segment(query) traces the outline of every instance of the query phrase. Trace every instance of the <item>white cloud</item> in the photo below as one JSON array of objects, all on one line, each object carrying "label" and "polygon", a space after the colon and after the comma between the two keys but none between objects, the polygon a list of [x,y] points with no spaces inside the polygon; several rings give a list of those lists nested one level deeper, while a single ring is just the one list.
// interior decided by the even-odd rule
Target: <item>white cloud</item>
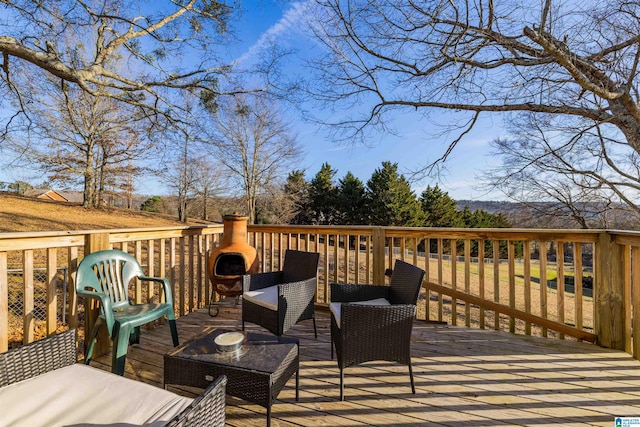
[{"label": "white cloud", "polygon": [[296,2],[286,11],[279,21],[266,30],[251,47],[236,60],[236,63],[246,62],[255,56],[265,47],[271,42],[280,37],[292,31],[297,31],[297,27],[306,19],[306,15],[310,9],[311,4],[311,0]]}]

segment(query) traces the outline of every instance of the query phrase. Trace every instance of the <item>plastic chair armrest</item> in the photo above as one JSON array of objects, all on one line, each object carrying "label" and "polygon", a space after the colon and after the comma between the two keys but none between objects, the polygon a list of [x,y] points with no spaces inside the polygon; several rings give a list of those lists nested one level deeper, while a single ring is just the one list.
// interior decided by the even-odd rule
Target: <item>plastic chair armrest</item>
[{"label": "plastic chair armrest", "polygon": [[166,302],[173,304],[173,299],[171,287],[169,280],[165,278],[156,277],[142,276],[138,276],[138,279],[142,281],[156,282],[162,284],[163,290],[165,297]]}]

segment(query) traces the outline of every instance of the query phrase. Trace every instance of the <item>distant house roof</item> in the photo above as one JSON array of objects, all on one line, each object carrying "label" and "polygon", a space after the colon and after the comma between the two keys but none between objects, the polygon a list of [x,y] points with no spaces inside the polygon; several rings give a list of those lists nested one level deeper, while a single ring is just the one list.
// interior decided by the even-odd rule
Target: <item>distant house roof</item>
[{"label": "distant house roof", "polygon": [[49,189],[33,189],[26,191],[24,195],[28,197],[32,197],[40,199],[50,200],[55,201],[66,202],[70,201],[66,197],[59,192]]},{"label": "distant house roof", "polygon": [[66,198],[68,202],[73,203],[82,203],[84,199],[83,192],[81,191],[58,191],[59,194]]}]

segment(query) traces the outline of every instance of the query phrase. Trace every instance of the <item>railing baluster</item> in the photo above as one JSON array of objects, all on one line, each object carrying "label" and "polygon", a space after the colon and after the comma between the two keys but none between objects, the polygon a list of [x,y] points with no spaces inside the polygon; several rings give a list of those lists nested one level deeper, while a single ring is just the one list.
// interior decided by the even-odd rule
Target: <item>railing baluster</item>
[{"label": "railing baluster", "polygon": [[[437,242],[437,250],[438,272],[438,283],[443,285],[443,239],[438,237]],[[438,295],[438,321],[443,322],[443,296],[440,292]]]},{"label": "railing baluster", "polygon": [[6,352],[8,349],[9,321],[9,304],[8,297],[9,293],[8,270],[8,257],[7,252],[0,252],[0,352]]},{"label": "railing baluster", "polygon": [[[142,285],[141,281],[136,279],[135,289],[134,294],[134,299],[137,305],[142,303]],[[135,256],[137,260],[142,261],[142,241],[135,241],[135,252],[134,256]]]},{"label": "railing baluster", "polygon": [[51,248],[47,248],[47,255],[46,280],[46,325],[47,335],[54,334],[57,328],[57,312],[58,308],[57,303],[57,249]]},{"label": "railing baluster", "polygon": [[[540,268],[539,280],[540,286],[540,309],[541,317],[547,318],[547,241],[540,241],[540,248],[539,252]],[[542,336],[547,337],[547,328],[543,326],[542,331]]]},{"label": "railing baluster", "polygon": [[[494,293],[494,300],[496,303],[500,303],[500,288],[499,261],[500,263],[499,254],[500,249],[499,246],[499,240],[493,239],[493,271]],[[500,330],[500,314],[494,311],[494,330]]]},{"label": "railing baluster", "polygon": [[[507,240],[508,261],[509,283],[509,305],[512,309],[516,307],[516,298],[515,275],[515,245],[513,240]],[[509,319],[509,331],[514,334],[516,330],[515,317],[511,316]]]},{"label": "railing baluster", "polygon": [[632,354],[636,359],[640,359],[640,278],[640,245],[631,247],[631,262],[630,269],[632,274],[631,277],[631,297],[633,313],[637,313],[632,318],[633,353]]},{"label": "railing baluster", "polygon": [[[523,241],[523,254],[524,270],[523,274],[524,286],[524,296],[525,312],[529,314],[531,313],[531,249],[530,240]],[[525,323],[525,334],[530,336],[531,332],[531,322],[527,320]]]},{"label": "railing baluster", "polygon": [[[466,293],[470,295],[471,289],[471,270],[470,266],[471,256],[471,241],[468,239],[464,239],[464,254],[465,258],[464,265],[464,288]],[[470,328],[471,322],[471,308],[469,303],[465,300],[465,325]]]},{"label": "railing baluster", "polygon": [[[478,270],[479,292],[480,298],[485,299],[485,243],[486,243],[484,239],[478,239],[478,263],[479,261]],[[480,329],[485,329],[485,309],[481,306],[479,310],[479,325]]]},{"label": "railing baluster", "polygon": [[[457,290],[457,239],[450,239],[450,257],[451,279],[451,287],[454,291]],[[453,326],[457,325],[457,299],[452,297],[451,301],[451,322]]]},{"label": "railing baluster", "polygon": [[34,291],[33,268],[33,250],[25,250],[23,253],[23,288],[24,292],[23,309],[23,343],[26,344],[34,341],[35,327],[34,304]]},{"label": "railing baluster", "polygon": [[[78,263],[78,247],[68,247],[68,273],[67,277],[69,281],[68,284],[68,320],[69,328],[74,329],[78,329],[78,301],[75,284],[76,275]],[[0,266],[0,272],[2,269]]]},{"label": "railing baluster", "polygon": [[188,312],[190,313],[194,311],[195,303],[195,290],[194,263],[194,259],[195,253],[194,236],[190,235],[188,238],[188,246],[187,250],[188,264],[189,267],[187,271],[188,275]]},{"label": "railing baluster", "polygon": [[[557,262],[557,278],[556,282],[557,284],[556,288],[557,302],[557,321],[560,323],[565,323],[565,318],[564,314],[565,306],[565,286],[564,263],[564,243],[560,241],[556,242],[557,248],[556,256]],[[559,338],[564,340],[564,334],[560,333]]]},{"label": "railing baluster", "polygon": [[[632,273],[631,250],[631,245],[624,245],[622,257],[622,262],[624,267],[623,286],[623,300],[632,302]],[[632,335],[633,321],[625,323],[624,328],[624,343],[625,351],[630,354],[633,354]],[[624,304],[625,315],[625,319],[632,319],[632,303]]]},{"label": "railing baluster", "polygon": [[584,328],[583,315],[583,273],[582,244],[577,242],[574,246],[574,294],[576,302],[575,305],[575,311],[576,327],[581,330]]},{"label": "railing baluster", "polygon": [[[147,275],[150,277],[155,277],[155,254],[154,241],[150,239],[147,242]],[[152,302],[155,294],[154,284],[150,282],[147,289],[147,301]]]},{"label": "railing baluster", "polygon": [[179,249],[180,271],[178,284],[179,304],[179,310],[180,316],[184,316],[185,314],[186,297],[185,293],[186,279],[186,272],[184,267],[186,262],[186,253],[185,237],[183,236],[179,238]]},{"label": "railing baluster", "polygon": [[343,269],[344,273],[344,283],[351,283],[349,279],[350,278],[350,274],[349,251],[349,242],[350,234],[345,234],[341,237],[343,237],[344,246],[343,251],[343,259],[344,265]]}]

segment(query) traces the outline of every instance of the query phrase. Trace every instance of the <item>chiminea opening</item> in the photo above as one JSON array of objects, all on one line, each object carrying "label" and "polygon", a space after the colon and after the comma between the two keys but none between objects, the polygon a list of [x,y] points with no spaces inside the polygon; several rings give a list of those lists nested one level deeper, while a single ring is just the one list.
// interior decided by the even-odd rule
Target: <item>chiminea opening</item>
[{"label": "chiminea opening", "polygon": [[215,262],[214,275],[221,276],[244,275],[246,272],[244,255],[240,254],[235,254],[223,253],[218,256]]}]

